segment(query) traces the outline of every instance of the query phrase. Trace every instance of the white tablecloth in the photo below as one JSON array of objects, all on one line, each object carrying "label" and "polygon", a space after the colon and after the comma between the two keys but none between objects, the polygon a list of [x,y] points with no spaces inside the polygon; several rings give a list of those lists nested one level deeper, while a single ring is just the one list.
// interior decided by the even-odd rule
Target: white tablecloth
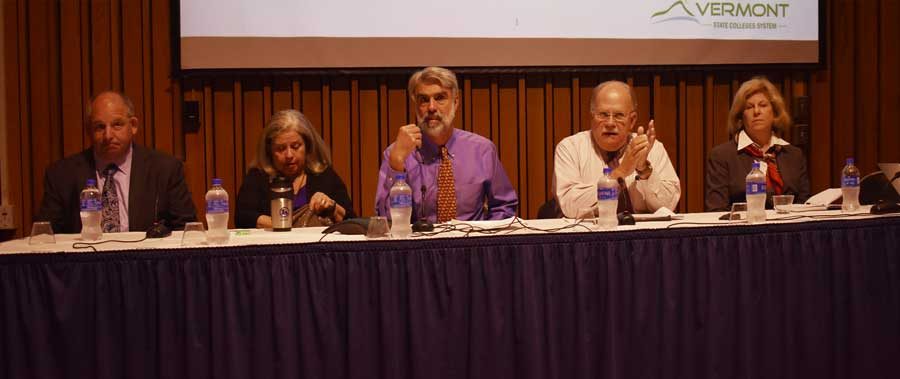
[{"label": "white tablecloth", "polygon": [[[519,220],[466,222],[456,226],[456,230],[428,235],[413,234],[410,239],[431,238],[464,237],[473,238],[511,234],[517,234],[579,232],[592,232],[609,233],[634,230],[691,227],[714,227],[747,226],[746,221],[719,221],[724,212],[682,214],[682,219],[667,221],[642,221],[635,225],[619,226],[614,231],[595,231],[589,222],[567,219]],[[309,228],[296,228],[288,232],[274,232],[270,230],[254,229],[230,230],[230,241],[222,246],[233,246],[355,241],[366,242],[367,238],[362,235],[321,234],[325,227],[313,227]],[[208,248],[212,246],[204,242],[188,246],[182,246],[182,231],[174,231],[170,237],[158,239],[148,239],[138,242],[116,242],[120,241],[137,241],[144,238],[145,232],[107,233],[97,242],[110,241],[93,246],[98,251],[118,251],[160,249],[185,249]],[[91,248],[76,248],[80,243],[84,243],[79,234],[56,234],[55,243],[43,244],[29,244],[29,237],[0,243],[0,254],[63,252],[67,253],[92,252]],[[864,206],[857,212],[849,215],[837,210],[827,210],[795,212],[785,215],[777,214],[771,210],[767,211],[767,221],[763,224],[776,223],[811,222],[839,219],[859,219],[877,217],[896,217],[897,215],[878,216],[869,214],[869,206]],[[485,228],[506,228],[504,230],[488,234],[476,231]]]}]

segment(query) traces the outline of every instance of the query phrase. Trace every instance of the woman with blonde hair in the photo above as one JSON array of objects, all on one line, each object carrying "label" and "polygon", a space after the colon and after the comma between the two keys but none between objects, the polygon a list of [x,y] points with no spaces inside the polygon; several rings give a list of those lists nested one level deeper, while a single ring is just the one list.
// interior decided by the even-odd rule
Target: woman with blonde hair
[{"label": "woman with blonde hair", "polygon": [[283,110],[274,114],[259,138],[256,158],[244,179],[237,197],[236,218],[236,228],[271,228],[269,184],[276,177],[285,177],[292,183],[293,189],[294,226],[326,225],[354,217],[351,200],[344,183],[332,168],[329,149],[306,117],[296,110]]},{"label": "woman with blonde hair", "polygon": [[780,136],[790,127],[791,120],[780,91],[765,77],[756,77],[743,83],[735,95],[727,122],[730,140],[712,149],[706,164],[706,184],[705,207],[707,211],[720,211],[728,209],[733,202],[746,202],[745,180],[754,161],[760,161],[760,168],[767,176],[767,207],[771,208],[771,195],[794,194],[794,202],[804,203],[809,196],[809,183],[806,158],[802,150],[790,144]]}]

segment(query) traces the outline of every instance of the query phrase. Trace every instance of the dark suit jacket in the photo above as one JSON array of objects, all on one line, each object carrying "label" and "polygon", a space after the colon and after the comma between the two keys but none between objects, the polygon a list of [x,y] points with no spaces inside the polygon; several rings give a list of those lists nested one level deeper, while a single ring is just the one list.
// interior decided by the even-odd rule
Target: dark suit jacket
[{"label": "dark suit jacket", "polygon": [[[261,215],[270,215],[269,176],[262,170],[258,168],[251,168],[245,177],[238,194],[235,215],[235,227],[240,228],[255,228],[257,219]],[[327,195],[346,210],[345,219],[355,218],[352,203],[344,183],[331,167],[329,167],[319,175],[307,171],[307,201],[317,192],[321,192]]]},{"label": "dark suit jacket", "polygon": [[[752,167],[752,162],[757,159],[742,151],[737,151],[737,143],[733,140],[713,147],[706,164],[705,185],[705,211],[722,211],[730,209],[732,202],[746,202],[745,187],[745,180]],[[784,189],[783,194],[795,194],[794,203],[803,203],[810,197],[810,190],[806,159],[802,150],[792,145],[785,145],[776,158],[779,171],[784,181]],[[772,189],[768,187],[767,202],[767,207],[771,208]]]},{"label": "dark suit jacket", "polygon": [[[182,162],[173,157],[135,144],[133,148],[129,192],[129,208],[128,221],[130,231],[146,231],[156,219],[153,211],[158,198],[158,218],[163,220],[167,226],[173,229],[180,229],[187,222],[196,220],[195,208],[185,181]],[[45,172],[43,198],[36,220],[51,222],[54,232],[59,233],[81,233],[80,208],[80,193],[88,178],[96,178],[94,151],[90,148],[79,153],[53,163]]]}]

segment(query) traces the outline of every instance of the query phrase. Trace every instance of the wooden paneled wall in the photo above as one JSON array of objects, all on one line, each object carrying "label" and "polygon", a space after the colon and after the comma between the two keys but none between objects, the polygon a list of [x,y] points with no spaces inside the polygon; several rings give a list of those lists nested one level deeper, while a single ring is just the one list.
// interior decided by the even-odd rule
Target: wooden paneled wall
[{"label": "wooden paneled wall", "polygon": [[[3,2],[7,112],[5,116],[10,174],[0,182],[10,188],[10,199],[17,207],[19,225],[29,225],[40,201],[44,169],[53,161],[90,145],[82,128],[83,104],[92,93],[109,88],[123,90],[134,99],[142,126],[137,141],[185,160],[189,186],[199,207],[211,177],[222,177],[229,193],[235,195],[247,167],[253,158],[259,133],[274,110],[296,108],[308,115],[332,148],[336,170],[347,183],[358,214],[371,215],[381,151],[394,139],[397,128],[415,118],[405,88],[409,72],[374,75],[224,75],[183,80],[171,78],[170,0],[41,1],[9,0]],[[826,66],[819,70],[775,70],[763,67],[757,70],[646,70],[479,74],[461,74],[462,100],[455,126],[489,137],[498,147],[502,161],[521,199],[521,216],[535,217],[538,206],[551,195],[554,147],[560,139],[589,127],[588,105],[591,88],[603,80],[618,79],[634,84],[638,95],[640,125],[654,117],[660,135],[683,182],[680,212],[702,211],[704,160],[711,147],[726,140],[725,120],[732,95],[741,81],[758,74],[768,75],[784,92],[789,103],[797,96],[809,96],[811,111],[810,145],[806,147],[814,192],[836,184],[844,156],[855,155],[864,172],[874,171],[878,161],[900,161],[900,132],[894,123],[900,118],[900,50],[898,46],[900,8],[895,0],[828,2]],[[184,131],[181,119],[182,100],[198,100],[201,105],[201,124],[198,131]]]},{"label": "wooden paneled wall", "polygon": [[[639,123],[645,125],[653,115],[660,141],[664,143],[684,183],[685,193],[680,204],[682,210],[702,211],[704,158],[711,147],[727,138],[724,126],[731,95],[749,73],[720,73],[716,75],[690,72],[662,74],[631,72],[618,74],[574,73],[476,75],[459,75],[462,99],[455,122],[457,127],[488,137],[497,145],[502,162],[521,198],[520,214],[534,218],[539,206],[552,195],[554,146],[563,138],[581,130],[589,129],[589,101],[592,88],[603,80],[616,79],[628,81],[636,87],[639,105]],[[398,127],[415,121],[406,89],[408,74],[377,76],[341,76],[238,78],[221,78],[184,81],[185,99],[201,101],[201,131],[187,135],[187,146],[198,146],[185,153],[189,167],[203,169],[208,175],[192,178],[192,188],[202,188],[209,176],[222,176],[228,189],[239,188],[242,174],[253,159],[259,134],[271,114],[280,109],[295,108],[307,115],[332,148],[336,171],[346,180],[358,211],[370,215],[374,208],[374,196],[381,153],[395,138]],[[788,93],[804,93],[807,79],[804,73],[786,75],[776,72],[769,75]]]}]

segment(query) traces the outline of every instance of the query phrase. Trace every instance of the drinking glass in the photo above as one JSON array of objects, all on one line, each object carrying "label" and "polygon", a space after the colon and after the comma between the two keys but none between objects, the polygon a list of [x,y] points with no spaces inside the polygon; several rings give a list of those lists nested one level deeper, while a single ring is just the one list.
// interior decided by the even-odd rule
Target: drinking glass
[{"label": "drinking glass", "polygon": [[790,208],[792,203],[794,199],[794,195],[774,195],[773,198],[773,202],[776,213],[781,214],[786,214],[790,213]]},{"label": "drinking glass", "polygon": [[369,239],[375,239],[390,238],[390,231],[388,221],[385,216],[374,216],[369,219],[369,222],[366,237]]},{"label": "drinking glass", "polygon": [[184,246],[193,246],[202,245],[206,243],[206,234],[204,226],[202,222],[189,222],[185,224],[184,231],[182,236],[181,245]]},{"label": "drinking glass", "polygon": [[28,243],[31,244],[53,244],[56,242],[53,230],[50,222],[42,221],[38,221],[33,223]]}]

